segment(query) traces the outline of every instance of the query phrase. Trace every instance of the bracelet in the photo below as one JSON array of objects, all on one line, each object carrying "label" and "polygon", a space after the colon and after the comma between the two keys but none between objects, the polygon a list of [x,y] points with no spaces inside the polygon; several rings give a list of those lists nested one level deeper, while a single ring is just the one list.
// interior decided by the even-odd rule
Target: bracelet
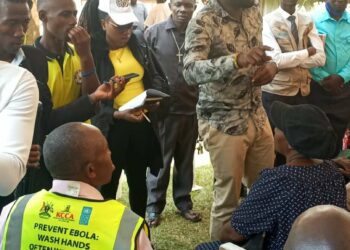
[{"label": "bracelet", "polygon": [[236,54],[233,54],[232,58],[234,67],[237,69],[241,68],[238,64],[238,59],[237,61],[239,53],[234,53]]},{"label": "bracelet", "polygon": [[90,70],[86,71],[82,71],[81,70],[80,75],[82,78],[86,78],[96,73],[96,69],[95,67]]}]

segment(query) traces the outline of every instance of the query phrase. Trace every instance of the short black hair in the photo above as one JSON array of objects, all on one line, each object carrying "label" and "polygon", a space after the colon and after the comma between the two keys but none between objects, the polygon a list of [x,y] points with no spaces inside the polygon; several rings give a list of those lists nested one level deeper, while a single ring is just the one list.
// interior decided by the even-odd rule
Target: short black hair
[{"label": "short black hair", "polygon": [[22,3],[27,3],[30,7],[30,1],[32,0],[0,0],[0,15],[2,15],[2,10],[3,10],[5,5],[9,3],[15,3],[13,4]]},{"label": "short black hair", "polygon": [[30,7],[30,4],[33,2],[30,0],[0,0],[0,10],[3,8],[4,4],[11,3],[27,3]]},{"label": "short black hair", "polygon": [[88,150],[86,130],[82,127],[82,123],[76,122],[71,122],[61,126],[52,131],[47,137],[44,143],[43,152],[44,161],[47,168],[53,178],[65,179],[69,179],[78,175],[84,165],[89,161]]}]

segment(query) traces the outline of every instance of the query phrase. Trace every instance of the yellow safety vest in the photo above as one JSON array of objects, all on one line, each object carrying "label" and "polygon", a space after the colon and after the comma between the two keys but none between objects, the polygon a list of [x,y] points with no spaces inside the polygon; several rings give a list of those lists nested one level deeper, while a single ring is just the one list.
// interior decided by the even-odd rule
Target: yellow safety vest
[{"label": "yellow safety vest", "polygon": [[68,45],[68,50],[65,52],[63,64],[63,72],[57,59],[52,58],[48,59],[48,86],[50,90],[52,96],[53,108],[54,109],[64,106],[76,100],[81,94],[81,80],[80,76],[81,68],[80,59],[75,51],[73,46]]},{"label": "yellow safety vest", "polygon": [[24,196],[18,199],[14,205],[10,213],[6,222],[3,241],[3,250],[66,250],[81,249],[104,250],[132,250],[136,249],[136,239],[141,229],[145,229],[147,235],[149,233],[147,226],[143,219],[120,203],[114,200],[102,201],[91,200],[69,197],[42,190],[37,193]]}]

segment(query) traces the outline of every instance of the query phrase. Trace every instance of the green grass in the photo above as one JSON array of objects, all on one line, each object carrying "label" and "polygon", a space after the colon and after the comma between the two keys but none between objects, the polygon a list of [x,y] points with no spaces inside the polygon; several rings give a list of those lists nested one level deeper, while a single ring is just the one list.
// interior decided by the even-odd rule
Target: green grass
[{"label": "green grass", "polygon": [[[165,209],[161,216],[161,224],[157,227],[151,229],[151,238],[156,250],[191,250],[198,244],[205,241],[209,241],[209,227],[210,211],[212,200],[212,185],[213,181],[212,168],[211,166],[207,166],[203,167],[195,168],[195,184],[203,187],[203,189],[192,192],[192,197],[194,206],[194,210],[200,212],[202,215],[202,222],[194,223],[187,221],[180,216],[176,214],[176,208],[174,205],[172,198],[172,183],[169,184],[167,195],[167,204]],[[128,195],[127,184],[123,182],[123,193],[121,201],[126,204]]]}]

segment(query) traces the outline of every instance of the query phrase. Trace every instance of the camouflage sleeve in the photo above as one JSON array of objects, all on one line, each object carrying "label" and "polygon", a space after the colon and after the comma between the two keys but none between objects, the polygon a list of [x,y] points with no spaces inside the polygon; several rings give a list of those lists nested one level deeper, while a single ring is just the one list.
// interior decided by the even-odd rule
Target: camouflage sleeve
[{"label": "camouflage sleeve", "polygon": [[213,39],[216,35],[218,27],[211,19],[205,16],[198,16],[191,20],[187,28],[186,33],[185,45],[184,68],[183,73],[186,80],[189,85],[197,85],[212,82],[220,82],[224,83],[229,81],[233,76],[234,71],[236,71],[234,67],[232,55],[227,55],[214,58],[209,58],[210,51]]}]

